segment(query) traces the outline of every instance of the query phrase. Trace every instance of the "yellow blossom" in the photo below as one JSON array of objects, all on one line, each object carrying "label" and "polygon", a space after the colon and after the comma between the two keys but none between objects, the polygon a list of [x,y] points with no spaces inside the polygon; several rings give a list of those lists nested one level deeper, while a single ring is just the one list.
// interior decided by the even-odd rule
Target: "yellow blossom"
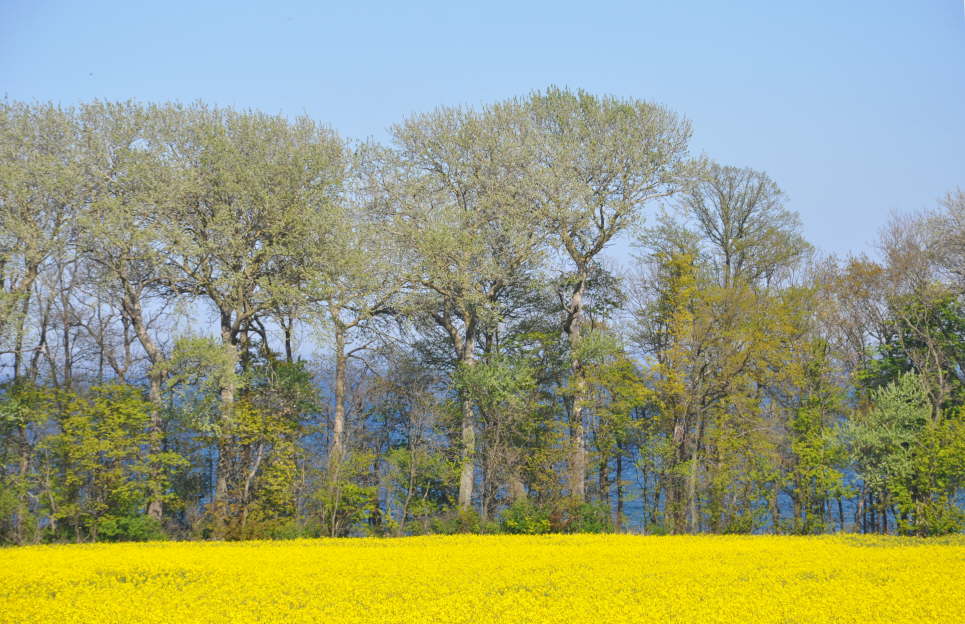
[{"label": "yellow blossom", "polygon": [[64,545],[0,549],[0,623],[111,623],[266,622],[291,623],[462,622],[501,623],[723,622],[786,623],[962,622],[965,610],[965,538],[927,540],[857,536],[788,537],[575,535],[571,536],[473,536],[289,541]]}]

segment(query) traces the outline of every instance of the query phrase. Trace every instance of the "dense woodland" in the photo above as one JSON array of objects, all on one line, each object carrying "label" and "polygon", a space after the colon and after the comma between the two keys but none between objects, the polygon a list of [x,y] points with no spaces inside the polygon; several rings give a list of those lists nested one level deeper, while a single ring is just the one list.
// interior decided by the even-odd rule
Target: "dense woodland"
[{"label": "dense woodland", "polygon": [[348,141],[319,122],[209,106],[97,102],[72,107],[0,101],[0,543],[145,539],[227,539],[469,532],[817,533],[843,531],[933,535],[963,530],[965,512],[965,192],[952,191],[929,211],[894,217],[883,232],[854,232],[856,244],[876,238],[872,252],[837,259],[812,248],[776,182],[761,170],[721,165],[689,150],[690,122],[658,104],[552,89],[478,108],[440,108],[394,125],[387,143]]}]

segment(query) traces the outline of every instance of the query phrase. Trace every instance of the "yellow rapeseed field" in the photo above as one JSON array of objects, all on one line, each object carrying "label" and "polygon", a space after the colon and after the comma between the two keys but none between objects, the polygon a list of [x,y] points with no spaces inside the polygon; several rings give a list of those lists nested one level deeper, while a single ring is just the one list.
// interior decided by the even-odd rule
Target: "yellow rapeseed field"
[{"label": "yellow rapeseed field", "polygon": [[661,537],[585,536],[480,536],[219,543],[166,543],[24,547],[0,549],[0,623],[56,623],[315,622],[491,622],[495,623],[724,622],[857,622],[863,624],[908,622],[965,623],[965,539],[958,537],[937,541],[849,536],[805,537]]}]

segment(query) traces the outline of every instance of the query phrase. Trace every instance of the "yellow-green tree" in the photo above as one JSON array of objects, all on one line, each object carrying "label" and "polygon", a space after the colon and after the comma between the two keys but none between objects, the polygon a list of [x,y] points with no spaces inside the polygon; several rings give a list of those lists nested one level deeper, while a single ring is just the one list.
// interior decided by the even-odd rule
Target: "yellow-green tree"
[{"label": "yellow-green tree", "polygon": [[43,399],[43,408],[60,431],[44,440],[41,447],[50,454],[49,467],[57,478],[49,484],[50,518],[60,530],[78,541],[105,539],[137,539],[155,538],[163,536],[159,520],[143,514],[149,500],[160,491],[168,504],[178,505],[168,486],[173,472],[184,467],[185,459],[175,453],[155,450],[151,444],[151,403],[146,400],[140,388],[117,384],[93,387],[85,396],[69,391],[51,391]]}]

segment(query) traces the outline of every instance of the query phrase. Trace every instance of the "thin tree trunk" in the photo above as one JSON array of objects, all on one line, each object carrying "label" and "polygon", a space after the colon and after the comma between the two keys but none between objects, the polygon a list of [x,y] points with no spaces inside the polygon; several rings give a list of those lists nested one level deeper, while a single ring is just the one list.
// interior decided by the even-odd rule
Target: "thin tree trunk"
[{"label": "thin tree trunk", "polygon": [[772,533],[777,534],[781,533],[780,521],[779,498],[779,486],[776,482],[771,489],[771,493],[769,503],[770,513],[772,520]]},{"label": "thin tree trunk", "polygon": [[24,283],[23,300],[19,314],[16,320],[16,325],[14,351],[14,360],[13,377],[16,381],[19,375],[23,358],[23,348],[26,322],[26,318],[29,312],[29,307],[31,299],[32,286],[37,274],[37,268],[34,264],[28,268]]},{"label": "thin tree trunk", "polygon": [[699,445],[695,443],[690,462],[690,470],[688,476],[688,485],[687,489],[688,505],[688,533],[699,533],[699,517],[697,505],[697,488],[699,465]]},{"label": "thin tree trunk", "polygon": [[[492,496],[492,484],[491,479],[493,471],[492,468],[492,459],[487,457],[482,463],[479,503],[479,511],[480,519],[484,521],[488,518],[489,509]],[[483,454],[488,456],[488,453]]]},{"label": "thin tree trunk", "polygon": [[864,502],[864,486],[862,486],[861,491],[858,495],[858,499],[855,505],[854,514],[854,523],[856,528],[860,527],[860,531],[863,533],[868,533],[868,528],[865,521]]},{"label": "thin tree trunk", "polygon": [[657,526],[657,515],[660,505],[660,500],[663,495],[664,499],[664,507],[666,510],[665,479],[661,478],[656,481],[653,495],[649,521],[650,525]]},{"label": "thin tree trunk", "polygon": [[405,527],[407,520],[408,511],[415,488],[416,465],[415,458],[415,454],[410,445],[409,473],[405,499],[402,507],[396,535],[400,536],[404,534]]},{"label": "thin tree trunk", "polygon": [[[164,438],[162,415],[162,394],[163,372],[159,369],[162,358],[161,350],[151,336],[144,320],[141,302],[136,290],[130,282],[122,277],[122,285],[124,289],[124,301],[122,308],[150,362],[149,377],[149,400],[151,404],[151,423],[150,452],[155,459],[163,450]],[[160,466],[156,460],[152,461],[151,476],[151,495],[147,509],[148,516],[158,521],[163,518],[163,477]]]},{"label": "thin tree trunk", "polygon": [[260,465],[264,456],[265,443],[259,443],[254,462],[246,475],[242,495],[242,506],[240,524],[240,536],[245,537],[245,530],[249,513],[249,508],[251,488]]},{"label": "thin tree trunk", "polygon": [[292,336],[293,328],[293,319],[289,318],[287,324],[283,321],[282,323],[284,334],[284,342],[286,361],[288,363],[293,363],[293,357]]},{"label": "thin tree trunk", "polygon": [[19,463],[18,473],[22,494],[19,499],[16,517],[15,536],[18,544],[26,543],[25,527],[29,511],[29,490],[27,482],[29,473],[30,450],[26,423],[20,422],[18,426]]},{"label": "thin tree trunk", "polygon": [[686,416],[678,414],[675,421],[672,439],[673,453],[667,476],[666,498],[665,505],[665,515],[670,521],[670,529],[672,533],[677,534],[682,533],[684,528],[686,512],[684,502],[684,479],[680,472],[680,466],[685,462],[686,446]]},{"label": "thin tree trunk", "polygon": [[[73,374],[73,359],[71,334],[72,322],[72,309],[70,300],[74,284],[73,275],[69,284],[64,283],[65,267],[58,262],[59,301],[61,306],[61,340],[63,351],[63,370],[62,387],[67,389],[72,388]],[[53,363],[50,368],[53,369]]]},{"label": "thin tree trunk", "polygon": [[[15,536],[18,544],[25,544],[25,526],[27,517],[29,513],[29,489],[27,485],[29,470],[30,449],[28,437],[27,424],[21,421],[18,425],[18,448],[19,459],[18,466],[18,475],[22,491],[18,501],[18,506],[16,514]],[[36,276],[36,266],[32,264],[27,271],[26,287],[20,312],[16,321],[16,332],[14,350],[13,382],[16,383],[19,377],[23,357],[22,353],[24,341],[25,327],[25,319],[29,312],[30,296],[33,282]]]},{"label": "thin tree trunk", "polygon": [[163,451],[163,431],[161,411],[161,404],[162,400],[161,389],[161,372],[153,365],[149,375],[149,398],[151,405],[150,420],[151,418],[150,451],[154,458],[151,477],[151,496],[147,509],[147,516],[159,522],[163,516],[163,489],[162,476],[156,457]]},{"label": "thin tree trunk", "polygon": [[606,508],[608,513],[612,513],[611,509],[610,493],[611,485],[609,479],[609,465],[608,458],[605,457],[601,459],[598,468],[598,483],[600,491],[599,495],[600,501]]},{"label": "thin tree trunk", "polygon": [[622,449],[618,448],[618,452],[616,458],[615,476],[616,482],[616,506],[615,521],[614,525],[617,532],[621,532],[623,528],[624,498],[623,477],[623,458]]}]

